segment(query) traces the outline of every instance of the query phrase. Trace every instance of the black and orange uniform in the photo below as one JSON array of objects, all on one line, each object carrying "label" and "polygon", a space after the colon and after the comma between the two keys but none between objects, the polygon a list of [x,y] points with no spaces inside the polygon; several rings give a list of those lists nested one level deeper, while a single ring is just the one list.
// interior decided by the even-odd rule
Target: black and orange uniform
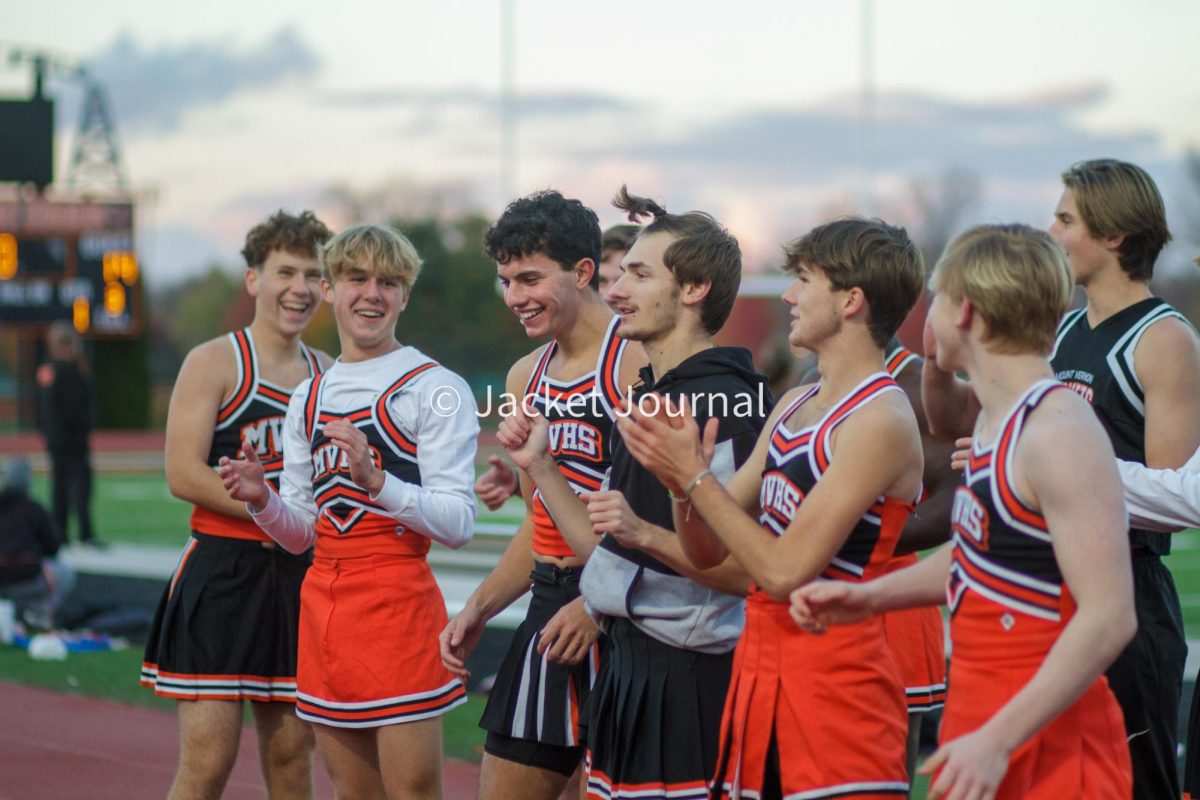
[{"label": "black and orange uniform", "polygon": [[[975,439],[952,510],[952,559],[946,595],[951,615],[950,689],[939,735],[943,743],[978,729],[1031,680],[1077,608],[1056,561],[1046,519],[1019,497],[1011,483],[1012,462],[1023,425],[1049,392],[1065,388],[1055,381],[1042,380],[1028,389],[1003,421],[996,441],[989,446]],[[1057,800],[1068,798],[1129,799],[1132,791],[1130,761],[1122,715],[1105,677],[1101,676],[1072,704],[1014,752],[996,796],[999,800]]]},{"label": "black and orange uniform", "polygon": [[[145,650],[140,682],[162,696],[185,700],[208,699],[294,702],[299,590],[310,560],[309,554],[293,555],[275,546],[253,521],[240,519],[197,505],[191,516],[192,533],[159,604]],[[237,387],[219,408],[207,464],[215,469],[221,457],[237,458],[243,442],[253,446],[276,490],[282,465],[282,427],[292,392],[262,379],[249,328],[227,334],[237,362]],[[318,359],[307,347],[300,345],[311,375],[321,374]]]},{"label": "black and orange uniform", "polygon": [[[1183,630],[1181,608],[1173,577],[1160,558],[1170,551],[1170,534],[1131,529],[1130,534],[1138,631],[1132,641],[1105,673],[1124,714],[1134,772],[1134,797],[1146,800],[1180,796],[1176,762],[1177,720],[1187,648]],[[1183,319],[1179,312],[1158,298],[1147,298],[1122,309],[1091,328],[1084,308],[1070,312],[1062,319],[1051,361],[1056,378],[1088,400],[1108,434],[1118,459],[1145,464],[1145,395],[1135,372],[1134,353],[1143,334],[1158,321],[1171,318]],[[1195,791],[1200,788],[1200,771],[1189,747],[1188,787]],[[1190,733],[1189,737],[1200,748],[1200,734]]]},{"label": "black and orange uniform", "polygon": [[[893,798],[906,796],[909,788],[905,764],[907,714],[896,662],[884,638],[882,621],[877,615],[851,625],[835,626],[822,636],[801,631],[790,618],[787,603],[778,602],[753,586],[746,603],[746,626],[737,647],[721,729],[721,751],[711,789],[711,797],[732,800],[771,797],[835,798]],[[819,385],[802,394],[780,417],[771,437],[760,490],[760,525],[775,536],[783,536],[798,509],[832,462],[832,433],[856,411],[886,392],[903,391],[889,374],[877,373],[864,380],[812,425],[793,432],[787,426],[788,417],[819,392]],[[913,504],[881,496],[862,516],[818,579],[860,582],[876,578],[885,571]]]},{"label": "black and orange uniform", "polygon": [[[591,372],[570,381],[559,381],[547,376],[547,370],[558,348],[556,340],[549,343],[538,360],[525,389],[524,400],[549,422],[550,451],[560,471],[577,494],[598,491],[607,477],[611,459],[611,431],[614,426],[616,409],[622,398],[619,380],[621,361],[628,343],[616,335],[619,319],[614,316],[605,333],[595,367]],[[535,489],[532,500],[533,520],[533,552],[546,556],[568,558],[575,555],[557,527],[542,500],[540,491]]]},{"label": "black and orange uniform", "polygon": [[[644,551],[624,547],[612,535],[604,535],[590,557],[581,584],[582,594],[607,635],[599,672],[589,705],[587,727],[588,799],[635,798],[642,800],[691,800],[705,797],[717,755],[717,740],[734,647],[744,622],[743,598],[722,593],[692,581]],[[751,454],[773,404],[764,376],[755,371],[748,350],[736,347],[711,347],[695,354],[657,376],[649,366],[642,368],[635,401],[650,414],[658,394],[676,401],[686,396],[702,429],[709,418],[718,419],[717,440],[710,467],[715,478],[726,483]],[[633,458],[617,431],[609,489],[623,493],[633,513],[646,522],[672,530],[674,505],[660,481]]]},{"label": "black and orange uniform", "polygon": [[[896,660],[904,690],[909,714],[916,714],[939,709],[944,705],[946,692],[946,659],[944,625],[940,609],[929,606],[880,614],[885,638]],[[902,345],[894,336],[885,351],[885,369],[896,380],[904,370],[918,361],[920,356]],[[917,563],[919,559],[915,552],[903,555],[892,555],[883,574],[894,572]]]},{"label": "black and orange uniform", "polygon": [[[473,402],[447,413],[437,400],[451,390],[462,400],[470,399],[469,388],[459,377],[408,346],[365,362],[338,362],[324,374],[297,388],[285,425],[285,467],[279,499],[294,512],[289,519],[315,538],[312,564],[302,586],[297,675],[297,715],[306,720],[335,727],[366,728],[409,722],[436,716],[465,701],[465,688],[442,666],[436,637],[448,622],[443,598],[426,558],[433,537],[457,547],[469,540],[475,511],[470,486],[478,427]],[[366,436],[375,465],[385,473],[385,485],[374,498],[353,481],[347,456],[323,431],[332,420],[348,420]],[[275,535],[278,516],[270,504],[254,518]]]},{"label": "black and orange uniform", "polygon": [[[582,567],[562,568],[536,560],[531,576],[532,594],[526,617],[516,631],[500,669],[480,724],[488,733],[484,748],[494,756],[571,775],[584,754],[578,726],[599,666],[599,642],[579,664],[569,667],[551,662],[537,652],[541,630],[561,608],[578,597]],[[594,369],[571,381],[558,381],[546,374],[559,345],[550,341],[538,359],[524,392],[524,402],[549,421],[550,451],[559,469],[576,494],[598,491],[608,477],[616,410],[622,394],[618,379],[627,342],[616,335],[618,320],[615,316],[605,332]],[[532,552],[553,558],[569,558],[575,555],[557,527],[537,491],[532,496]]]}]

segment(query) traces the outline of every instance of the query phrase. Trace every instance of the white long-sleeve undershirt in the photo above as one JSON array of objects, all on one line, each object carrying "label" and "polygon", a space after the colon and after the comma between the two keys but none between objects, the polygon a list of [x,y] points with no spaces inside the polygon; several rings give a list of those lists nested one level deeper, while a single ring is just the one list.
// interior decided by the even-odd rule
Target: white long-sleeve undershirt
[{"label": "white long-sleeve undershirt", "polygon": [[[475,506],[472,484],[479,426],[474,398],[467,383],[458,375],[438,365],[417,376],[391,397],[386,407],[393,423],[417,444],[420,486],[386,473],[383,488],[370,498],[405,528],[457,549],[469,541],[474,528]],[[312,382],[301,382],[291,397],[284,426],[284,467],[278,495],[272,492],[264,509],[251,515],[267,534],[292,553],[303,552],[315,542],[316,505],[313,497],[311,445],[304,431],[304,409]],[[335,362],[321,382],[321,406],[325,412],[344,413],[372,405],[393,382],[412,369],[430,360],[413,347],[407,347],[365,362]]]},{"label": "white long-sleeve undershirt", "polygon": [[1132,527],[1161,532],[1172,532],[1182,527],[1200,527],[1200,449],[1180,469],[1153,469],[1137,463],[1119,460],[1118,465],[1124,489],[1125,501]]}]

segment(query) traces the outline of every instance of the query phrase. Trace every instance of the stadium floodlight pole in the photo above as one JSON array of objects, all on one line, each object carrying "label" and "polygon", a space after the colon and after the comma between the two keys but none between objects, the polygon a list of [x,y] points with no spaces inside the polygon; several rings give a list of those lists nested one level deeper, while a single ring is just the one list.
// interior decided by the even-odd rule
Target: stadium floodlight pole
[{"label": "stadium floodlight pole", "polygon": [[858,204],[860,213],[868,217],[876,216],[875,182],[876,112],[875,65],[875,0],[859,0],[860,34],[859,48],[860,62],[859,123],[859,191]]},{"label": "stadium floodlight pole", "polygon": [[130,191],[125,175],[116,133],[116,126],[103,85],[82,65],[67,57],[32,48],[0,42],[0,59],[13,66],[28,62],[33,72],[33,100],[47,100],[45,93],[47,79],[65,80],[80,85],[84,91],[83,105],[65,185],[75,192],[90,195],[106,195],[127,199]]},{"label": "stadium floodlight pole", "polygon": [[516,53],[515,42],[515,10],[516,0],[504,0],[500,3],[501,15],[500,69],[501,81],[500,104],[501,128],[500,177],[501,209],[514,197],[516,181],[516,121],[515,72]]}]

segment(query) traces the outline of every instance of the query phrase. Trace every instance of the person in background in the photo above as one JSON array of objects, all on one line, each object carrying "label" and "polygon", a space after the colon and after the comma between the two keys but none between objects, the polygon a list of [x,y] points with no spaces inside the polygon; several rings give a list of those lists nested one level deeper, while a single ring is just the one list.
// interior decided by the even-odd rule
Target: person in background
[{"label": "person in background", "polygon": [[601,238],[601,260],[599,264],[599,289],[601,297],[608,302],[607,295],[609,288],[621,277],[621,262],[634,243],[641,226],[633,224],[618,224],[605,229]]},{"label": "person in background", "polygon": [[40,423],[51,465],[52,509],[54,519],[64,543],[69,542],[68,529],[69,518],[72,513],[78,518],[80,542],[93,546],[101,544],[94,534],[90,509],[92,480],[89,439],[94,419],[93,393],[78,335],[68,322],[56,322],[50,327],[47,338],[49,360],[37,369],[36,380],[40,393],[39,411]]},{"label": "person in background", "polygon": [[6,465],[0,480],[0,597],[14,602],[17,617],[32,629],[52,629],[55,610],[74,583],[74,572],[55,557],[59,550],[60,540],[47,511],[28,495],[31,479],[29,463],[21,458],[13,458]]}]

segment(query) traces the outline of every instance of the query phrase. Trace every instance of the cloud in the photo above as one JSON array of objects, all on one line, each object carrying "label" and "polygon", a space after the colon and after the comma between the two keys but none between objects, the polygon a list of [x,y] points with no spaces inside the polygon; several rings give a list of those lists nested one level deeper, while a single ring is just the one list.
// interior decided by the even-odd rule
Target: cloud
[{"label": "cloud", "polygon": [[[402,109],[426,114],[437,111],[456,110],[469,110],[492,117],[500,116],[500,94],[495,91],[460,86],[436,89],[412,87],[399,87],[365,90],[329,92],[323,95],[319,101],[326,105],[341,108],[392,110]],[[519,117],[530,118],[572,117],[592,114],[623,113],[637,108],[638,104],[626,98],[600,93],[576,91],[519,92],[513,100],[513,109]]]},{"label": "cloud", "polygon": [[237,194],[227,198],[214,209],[197,219],[168,219],[142,223],[142,235],[144,274],[147,283],[156,287],[168,285],[206,271],[213,265],[236,271],[245,265],[240,255],[246,232],[280,208],[294,214],[306,209],[312,209],[325,219],[323,200],[328,191],[318,184],[298,184]]},{"label": "cloud", "polygon": [[198,41],[152,50],[141,45],[128,31],[119,35],[103,50],[87,60],[87,68],[105,86],[121,130],[151,129],[160,133],[177,129],[183,115],[195,109],[216,105],[242,92],[275,86],[286,81],[314,76],[321,63],[314,49],[289,28],[282,28],[267,39],[238,51],[225,40]]},{"label": "cloud", "polygon": [[[950,164],[1006,180],[1037,180],[1056,173],[1075,160],[1105,154],[1137,160],[1162,154],[1161,136],[1149,131],[1099,132],[1084,127],[1076,117],[1106,99],[1106,87],[1092,85],[1010,100],[970,102],[912,92],[882,93],[876,102],[872,129],[860,125],[855,98],[838,97],[808,107],[750,110],[699,125],[683,133],[642,142],[636,151],[641,158],[685,167],[752,174],[756,180],[827,182],[858,167],[865,151],[880,173],[927,172]],[[606,157],[628,152],[629,143],[612,142],[580,148],[578,157]]]},{"label": "cloud", "polygon": [[[775,263],[779,242],[832,215],[864,210],[896,216],[905,225],[919,222],[913,209],[914,187],[953,172],[976,177],[982,191],[963,221],[1018,220],[1044,225],[1060,188],[1058,177],[1065,166],[1085,158],[1111,156],[1141,163],[1167,191],[1181,168],[1162,135],[1141,119],[1116,128],[1098,123],[1112,99],[1107,84],[1049,85],[1043,92],[1013,97],[948,97],[920,91],[881,91],[876,98],[871,180],[861,176],[859,99],[851,93],[795,106],[692,111],[612,94],[568,91],[529,93],[520,98],[513,193],[554,185],[594,205],[607,222],[618,219],[607,202],[619,184],[667,201],[669,209],[701,208],[737,222],[750,263]],[[294,186],[294,175],[279,188],[265,184],[246,195],[246,183],[223,187],[224,201],[206,212],[205,227],[223,252],[236,254],[245,229],[274,207],[323,207],[330,213],[340,208],[330,187],[344,186],[388,211],[411,212],[388,198],[466,197],[496,214],[509,198],[497,196],[500,149],[497,94],[484,88],[427,86],[322,92],[314,96],[320,118],[354,119],[320,134],[319,142],[335,159],[308,158],[307,186]],[[200,268],[212,249],[182,252],[189,243],[176,232],[164,237],[159,251],[164,273]],[[379,189],[380,174],[412,181],[390,194]],[[452,183],[457,194],[438,194],[438,185]],[[313,111],[311,94],[301,100],[305,113]],[[193,219],[180,212],[168,222]]]}]

